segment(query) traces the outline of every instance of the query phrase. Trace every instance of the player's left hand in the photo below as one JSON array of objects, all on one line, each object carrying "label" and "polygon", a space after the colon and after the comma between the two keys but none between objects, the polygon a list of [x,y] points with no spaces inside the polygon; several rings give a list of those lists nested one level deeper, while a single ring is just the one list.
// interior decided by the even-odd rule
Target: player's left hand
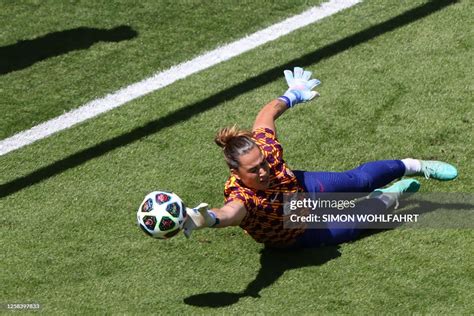
[{"label": "player's left hand", "polygon": [[290,70],[285,70],[284,72],[285,78],[289,88],[284,95],[279,98],[280,99],[287,103],[288,107],[292,107],[299,103],[307,102],[320,94],[316,91],[311,90],[321,83],[318,79],[311,79],[312,73],[311,71],[306,71],[300,67],[295,67],[293,72]]},{"label": "player's left hand", "polygon": [[194,230],[209,227],[211,227],[216,224],[216,218],[214,213],[210,212],[209,208],[207,203],[202,203],[197,206],[191,209],[190,208],[186,208],[187,213],[187,217],[183,227],[183,231],[186,237],[189,238]]}]

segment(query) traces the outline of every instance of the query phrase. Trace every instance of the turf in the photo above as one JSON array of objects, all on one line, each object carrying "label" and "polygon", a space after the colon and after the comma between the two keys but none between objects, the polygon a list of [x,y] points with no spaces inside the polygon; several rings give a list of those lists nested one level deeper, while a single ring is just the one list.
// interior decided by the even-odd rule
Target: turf
[{"label": "turf", "polygon": [[[397,229],[373,234],[353,243],[298,252],[266,251],[238,228],[199,231],[188,241],[182,235],[164,242],[145,237],[134,224],[135,211],[145,194],[158,188],[175,191],[190,205],[205,201],[216,207],[222,203],[222,188],[228,173],[219,148],[211,142],[218,128],[235,123],[249,128],[260,107],[286,90],[281,70],[288,65],[309,67],[322,82],[319,99],[284,114],[278,121],[278,133],[285,150],[285,159],[293,169],[342,171],[368,160],[411,157],[444,160],[457,164],[460,175],[453,183],[422,180],[422,192],[473,192],[472,111],[472,5],[469,1],[449,2],[406,1],[401,3],[371,0],[181,81],[92,120],[0,158],[2,230],[1,302],[37,302],[47,314],[123,314],[180,313],[253,314],[314,313],[377,314],[382,313],[473,314],[473,230],[469,229]],[[18,108],[0,104],[3,112],[32,124],[64,110],[62,103],[43,114],[42,99],[51,100],[71,79],[78,92],[62,96],[72,107],[163,68],[280,19],[278,14],[269,13],[276,4],[264,1],[260,12],[251,2],[230,6],[235,15],[251,6],[249,21],[240,21],[239,34],[216,30],[228,21],[208,19],[214,6],[198,6],[195,24],[207,24],[200,35],[214,42],[202,44],[184,43],[165,32],[171,51],[182,53],[164,61],[148,60],[136,41],[153,42],[153,29],[140,14],[160,9],[151,4],[130,8],[118,18],[113,11],[87,9],[95,5],[114,10],[104,3],[73,2],[78,16],[97,22],[96,26],[109,27],[122,23],[128,17],[140,35],[129,43],[97,44],[86,50],[62,55],[0,77],[2,91],[8,90],[12,99],[30,98],[20,87],[60,68],[76,69],[67,80],[48,80],[48,88],[30,100],[37,113],[26,117]],[[22,5],[42,7],[36,10],[51,19],[39,34],[65,28],[69,19],[48,14],[58,2],[30,2]],[[115,65],[106,65],[93,80],[84,68],[89,55],[101,55],[93,63],[102,64],[109,52],[117,57]],[[5,46],[40,29],[29,24],[4,40]],[[280,5],[285,15],[300,11],[310,3],[298,1],[296,6]],[[19,127],[6,119],[1,131],[7,136]],[[21,7],[7,2],[9,12],[21,12]],[[182,15],[169,3],[172,14]],[[450,211],[441,204],[438,211]],[[113,2],[119,7],[129,2]],[[472,214],[472,204],[465,209]]]},{"label": "turf", "polygon": [[143,79],[158,71],[166,69],[180,62],[185,61],[216,47],[240,38],[321,2],[322,0],[301,1],[265,2],[260,3],[249,1],[234,3],[230,1],[142,1],[138,3],[127,1],[3,1],[0,5],[0,90],[2,94],[0,105],[4,114],[0,120],[1,128],[0,139],[4,138],[83,104],[95,98],[101,97],[122,87]]}]

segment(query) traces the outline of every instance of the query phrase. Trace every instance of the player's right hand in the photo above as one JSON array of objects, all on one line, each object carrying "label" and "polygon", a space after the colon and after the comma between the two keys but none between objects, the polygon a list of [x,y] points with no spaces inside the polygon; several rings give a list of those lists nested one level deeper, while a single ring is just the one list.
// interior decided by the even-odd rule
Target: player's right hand
[{"label": "player's right hand", "polygon": [[214,226],[216,223],[216,218],[213,212],[210,212],[209,209],[208,204],[202,203],[197,206],[191,209],[186,207],[187,215],[183,228],[183,231],[186,237],[189,238],[194,230]]}]

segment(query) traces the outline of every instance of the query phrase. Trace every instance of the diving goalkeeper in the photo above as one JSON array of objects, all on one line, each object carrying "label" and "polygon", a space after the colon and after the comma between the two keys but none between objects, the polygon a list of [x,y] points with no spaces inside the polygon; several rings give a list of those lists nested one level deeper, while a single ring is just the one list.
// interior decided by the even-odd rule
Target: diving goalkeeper
[{"label": "diving goalkeeper", "polygon": [[284,74],[289,88],[283,95],[267,104],[259,112],[255,120],[252,131],[241,130],[234,126],[225,128],[219,131],[215,138],[216,144],[222,148],[225,160],[231,173],[224,187],[225,204],[220,208],[208,209],[206,203],[188,211],[188,217],[184,225],[184,233],[188,238],[194,230],[209,227],[219,228],[230,226],[241,226],[254,240],[267,246],[283,248],[292,247],[314,247],[337,244],[357,239],[361,231],[356,224],[345,227],[329,224],[325,229],[311,229],[307,228],[289,229],[284,227],[285,217],[281,200],[281,194],[304,192],[362,192],[372,193],[366,203],[370,203],[371,208],[385,210],[393,207],[403,193],[418,191],[420,184],[416,179],[408,178],[392,183],[394,181],[405,176],[423,176],[443,181],[455,179],[458,173],[455,167],[445,162],[420,160],[408,158],[400,160],[383,160],[364,163],[354,169],[343,172],[320,172],[291,170],[283,159],[283,149],[277,138],[275,122],[284,112],[319,95],[314,89],[321,82],[316,79],[311,79],[312,73],[296,66],[293,72],[285,69]]}]

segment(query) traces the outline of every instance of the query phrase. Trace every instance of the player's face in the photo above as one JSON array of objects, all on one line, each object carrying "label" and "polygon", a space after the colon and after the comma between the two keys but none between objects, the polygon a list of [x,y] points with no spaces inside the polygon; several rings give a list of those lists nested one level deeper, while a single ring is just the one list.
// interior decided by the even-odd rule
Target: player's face
[{"label": "player's face", "polygon": [[234,175],[239,179],[247,186],[254,189],[260,190],[264,190],[268,188],[270,183],[269,170],[269,166],[259,148],[256,145],[255,147],[248,152],[249,153],[244,154],[239,157],[240,166],[237,170],[233,169]]}]

